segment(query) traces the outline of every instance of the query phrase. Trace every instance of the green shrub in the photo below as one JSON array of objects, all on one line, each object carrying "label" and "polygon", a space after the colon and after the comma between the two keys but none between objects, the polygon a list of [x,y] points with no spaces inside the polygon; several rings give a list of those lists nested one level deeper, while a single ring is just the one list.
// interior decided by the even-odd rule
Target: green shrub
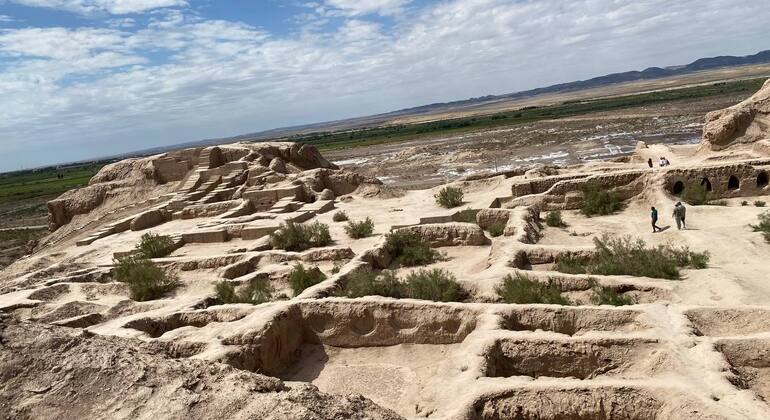
[{"label": "green shrub", "polygon": [[327,278],[322,271],[317,267],[313,267],[307,270],[302,263],[297,263],[293,268],[289,274],[288,280],[295,296],[299,295],[304,290],[321,282]]},{"label": "green shrub", "polygon": [[764,238],[766,242],[770,243],[770,212],[765,212],[758,216],[759,223],[756,225],[751,225],[754,231],[758,232],[762,232]]},{"label": "green shrub", "polygon": [[555,227],[565,227],[568,225],[563,221],[562,216],[560,211],[550,211],[546,216],[545,221],[548,226]]},{"label": "green shrub", "polygon": [[121,282],[127,283],[129,290],[131,299],[138,301],[143,301],[154,300],[162,297],[177,287],[179,283],[177,277],[166,272],[151,261],[142,255],[133,255],[115,260],[113,273],[116,279]]},{"label": "green shrub", "polygon": [[620,294],[613,288],[599,285],[595,279],[591,279],[592,293],[591,302],[596,305],[603,305],[622,306],[635,304],[634,300],[631,297]]},{"label": "green shrub", "polygon": [[431,248],[430,243],[421,236],[415,233],[403,232],[394,232],[386,235],[386,241],[385,248],[389,255],[393,258],[400,264],[406,266],[412,266],[432,263],[438,259],[439,254]]},{"label": "green shrub", "polygon": [[701,205],[705,204],[709,202],[711,194],[704,185],[696,184],[692,184],[685,188],[681,195],[681,199],[687,203],[691,205]]},{"label": "green shrub", "polygon": [[745,200],[741,202],[741,206],[748,206],[748,201],[745,201]]},{"label": "green shrub", "polygon": [[170,255],[176,248],[173,239],[169,236],[150,233],[146,233],[141,236],[140,241],[136,248],[138,252],[147,258],[161,258]]},{"label": "green shrub", "polygon": [[314,247],[318,247],[325,246],[331,243],[331,238],[328,225],[317,222],[305,225],[296,223],[289,221],[284,224],[276,231],[270,235],[270,243],[274,248],[292,251],[302,251]]},{"label": "green shrub", "polygon": [[339,273],[343,265],[341,262],[335,262],[331,270],[331,274],[335,274]]},{"label": "green shrub", "polygon": [[708,205],[719,206],[727,206],[730,204],[725,200],[712,200],[707,203]]},{"label": "green shrub", "polygon": [[460,188],[450,186],[446,186],[439,191],[434,197],[439,205],[446,208],[451,208],[459,206],[463,203],[464,194]]},{"label": "green shrub", "polygon": [[446,302],[453,301],[459,301],[464,297],[465,293],[452,274],[444,270],[438,269],[426,270],[422,269],[408,275],[403,282],[391,271],[387,270],[379,274],[366,271],[357,271],[351,275],[341,295],[352,298],[376,295],[397,298],[408,298]]},{"label": "green shrub", "polygon": [[476,215],[478,212],[478,210],[468,208],[458,212],[453,216],[453,221],[457,222],[468,223],[476,223]]},{"label": "green shrub", "polygon": [[588,262],[587,258],[571,254],[565,254],[557,257],[553,269],[560,272],[570,274],[586,274],[586,266]]},{"label": "green shrub", "polygon": [[764,207],[766,206],[766,202],[764,201],[755,201],[754,204],[755,207]]},{"label": "green shrub", "polygon": [[505,229],[506,225],[504,223],[500,222],[496,222],[494,223],[488,227],[488,231],[492,237],[498,237],[504,234]]},{"label": "green shrub", "polygon": [[350,238],[357,239],[364,238],[372,235],[374,228],[374,223],[368,216],[365,220],[356,222],[357,221],[349,221],[345,227],[345,231]]},{"label": "green shrub", "polygon": [[344,289],[341,294],[344,296],[352,298],[377,295],[386,297],[401,298],[406,297],[406,291],[404,286],[395,275],[392,271],[384,271],[378,275],[373,272],[360,270],[351,274]]},{"label": "green shrub", "polygon": [[615,193],[595,185],[589,185],[583,188],[583,199],[581,205],[581,212],[588,217],[595,215],[606,215],[614,213],[622,209],[623,205],[621,201]]},{"label": "green shrub", "polygon": [[571,305],[570,301],[562,296],[560,290],[552,285],[532,280],[529,276],[523,273],[517,272],[513,275],[508,275],[503,279],[503,283],[496,288],[496,293],[507,303],[523,304],[536,303],[548,304]]},{"label": "green shrub", "polygon": [[252,278],[248,284],[240,288],[240,290],[236,290],[232,283],[225,281],[218,283],[215,288],[217,296],[221,303],[226,304],[246,303],[255,305],[270,301],[272,300],[272,296],[273,290],[266,278]]},{"label": "green shrub", "polygon": [[710,257],[707,252],[701,253],[694,252],[685,247],[675,247],[671,245],[662,245],[650,248],[640,239],[633,240],[630,236],[616,237],[606,235],[601,238],[594,239],[596,249],[589,258],[565,257],[558,259],[554,268],[558,271],[575,274],[585,273],[603,275],[627,275],[671,279],[678,279],[680,275],[679,268],[687,267],[699,269],[707,266]]},{"label": "green shrub", "polygon": [[346,221],[349,219],[347,213],[344,211],[340,210],[340,211],[335,212],[333,216],[333,221],[336,222],[341,222]]},{"label": "green shrub", "polygon": [[431,270],[422,269],[408,274],[405,280],[408,295],[410,298],[443,302],[457,302],[463,300],[464,291],[457,281],[454,275],[445,270],[436,268]]}]

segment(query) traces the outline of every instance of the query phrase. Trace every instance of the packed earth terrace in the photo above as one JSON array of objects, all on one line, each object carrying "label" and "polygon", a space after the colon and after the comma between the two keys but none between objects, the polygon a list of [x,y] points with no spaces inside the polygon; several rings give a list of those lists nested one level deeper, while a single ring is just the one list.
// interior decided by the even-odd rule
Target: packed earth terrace
[{"label": "packed earth terrace", "polygon": [[[47,203],[49,234],[39,240],[33,252],[0,271],[0,358],[4,374],[0,390],[0,413],[11,418],[65,417],[102,418],[239,418],[660,419],[754,419],[770,417],[770,318],[768,272],[770,217],[763,209],[770,193],[770,81],[751,98],[725,110],[708,113],[699,144],[637,144],[626,158],[567,166],[538,165],[479,174],[429,189],[405,190],[330,162],[313,145],[297,143],[241,143],[186,150],[108,164],[82,188],[70,191]],[[672,215],[676,201],[688,208],[681,231]],[[660,233],[651,232],[650,207],[658,209]]]}]

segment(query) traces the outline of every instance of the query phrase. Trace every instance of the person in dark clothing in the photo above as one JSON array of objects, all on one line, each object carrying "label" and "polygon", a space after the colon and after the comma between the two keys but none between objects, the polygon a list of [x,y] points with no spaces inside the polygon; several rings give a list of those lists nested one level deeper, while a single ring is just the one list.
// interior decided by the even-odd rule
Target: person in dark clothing
[{"label": "person in dark clothing", "polygon": [[648,161],[648,166],[651,168],[653,168],[653,162],[651,158],[649,158]]},{"label": "person in dark clothing", "polygon": [[661,228],[657,226],[658,214],[657,208],[656,210],[655,206],[651,207],[651,219],[653,231],[653,233],[655,233],[662,230]]}]

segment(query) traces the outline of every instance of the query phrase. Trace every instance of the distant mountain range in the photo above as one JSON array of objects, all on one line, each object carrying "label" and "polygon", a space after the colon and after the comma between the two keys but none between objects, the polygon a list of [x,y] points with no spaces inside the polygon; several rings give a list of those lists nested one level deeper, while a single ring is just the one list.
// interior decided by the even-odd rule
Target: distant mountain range
[{"label": "distant mountain range", "polygon": [[651,67],[641,71],[631,71],[606,75],[585,80],[553,85],[546,87],[500,95],[491,95],[452,102],[436,103],[365,117],[274,129],[260,132],[246,134],[234,137],[201,140],[164,147],[143,150],[136,153],[145,155],[183,148],[196,147],[247,140],[263,140],[313,132],[356,129],[381,124],[397,117],[401,117],[428,114],[439,111],[447,111],[462,107],[475,106],[487,103],[528,98],[546,94],[572,92],[627,82],[657,79],[708,70],[757,64],[770,64],[770,49],[756,54],[742,57],[732,56],[722,56],[699,59],[687,65],[665,67]]}]

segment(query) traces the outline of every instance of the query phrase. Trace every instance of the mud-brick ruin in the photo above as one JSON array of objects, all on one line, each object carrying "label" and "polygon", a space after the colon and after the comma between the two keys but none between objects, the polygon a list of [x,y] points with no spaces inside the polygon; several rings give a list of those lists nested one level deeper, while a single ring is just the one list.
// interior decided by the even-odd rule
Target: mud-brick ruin
[{"label": "mud-brick ruin", "polygon": [[[767,197],[770,171],[770,82],[756,95],[735,107],[709,114],[700,146],[639,145],[633,155],[620,160],[565,167],[530,167],[453,183],[464,192],[463,205],[449,210],[436,205],[433,190],[401,191],[331,164],[312,146],[290,143],[244,143],[192,149],[108,165],[87,186],[49,202],[51,232],[32,253],[0,273],[0,415],[10,418],[157,418],[390,419],[770,419],[770,245],[750,227],[765,210],[749,204]],[[441,268],[454,275],[466,294],[461,302],[448,303],[374,296],[349,299],[339,294],[357,272],[389,269],[403,277],[418,268],[400,266],[386,250],[385,235],[394,231],[418,234],[442,255],[426,268]],[[561,255],[590,256],[594,251],[593,239],[605,235],[628,235],[652,245],[676,244],[711,253],[706,269],[684,269],[680,280],[614,275],[564,274],[553,269]],[[179,278],[179,286],[164,297],[140,302],[131,299],[126,284],[115,280],[114,259],[131,255],[146,232],[172,237],[175,251],[152,262]],[[497,290],[505,277],[519,273],[553,287],[573,305],[504,304]],[[296,252],[274,249],[269,236],[290,222],[328,224],[333,243]],[[260,304],[222,304],[215,293],[216,284],[244,285],[257,278],[270,282],[274,300]],[[578,212],[588,186],[615,193],[626,204],[620,212],[589,218]],[[720,205],[689,206],[687,230],[676,230],[669,214],[688,188],[704,187]],[[324,272],[326,279],[294,295],[287,278],[297,262]],[[352,240],[332,215],[343,210],[351,220],[373,219],[374,235]],[[595,305],[589,297],[597,285],[634,301],[628,306]],[[561,210],[567,227],[549,227],[542,222],[545,212]],[[650,233],[649,207],[660,208],[664,233]],[[647,160],[667,156],[672,166],[648,168]],[[489,234],[492,225],[504,225],[500,237]]]}]

